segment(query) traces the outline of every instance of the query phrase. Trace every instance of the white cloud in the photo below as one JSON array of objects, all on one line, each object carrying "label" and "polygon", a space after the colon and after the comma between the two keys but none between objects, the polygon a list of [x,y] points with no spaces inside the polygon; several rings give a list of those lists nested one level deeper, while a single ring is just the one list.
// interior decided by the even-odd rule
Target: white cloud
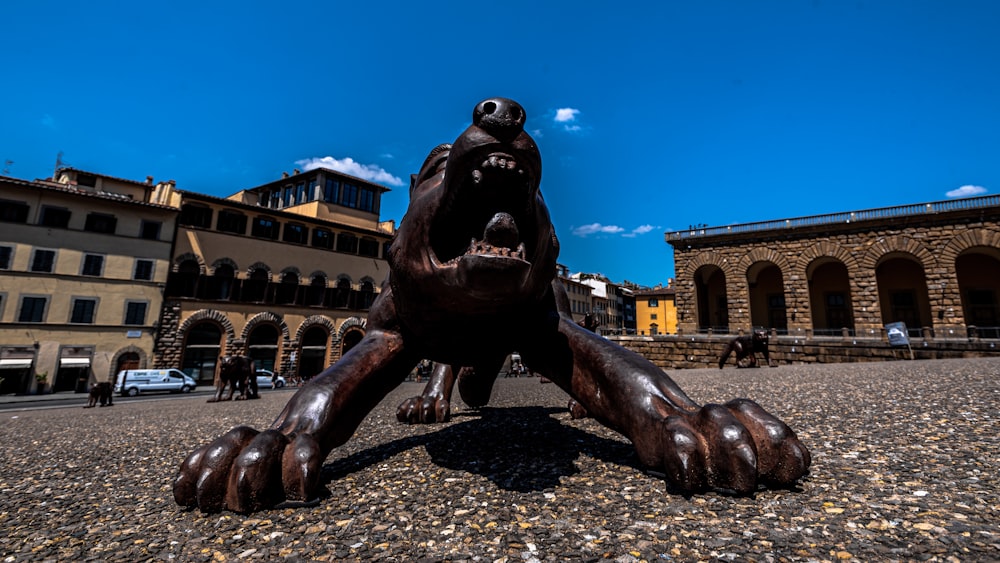
[{"label": "white cloud", "polygon": [[572,231],[574,235],[585,237],[594,234],[615,234],[623,232],[625,229],[615,225],[603,225],[599,223],[594,223],[577,227]]},{"label": "white cloud", "polygon": [[631,232],[622,234],[623,237],[634,238],[638,235],[646,234],[656,229],[661,229],[661,227],[645,224],[647,225],[642,225],[633,229]]},{"label": "white cloud", "polygon": [[634,238],[639,235],[642,235],[661,228],[661,227],[647,224],[639,226],[629,231],[622,227],[615,225],[604,225],[600,223],[594,223],[573,228],[572,233],[577,236],[584,237],[594,234],[619,234],[623,237],[628,238]]},{"label": "white cloud", "polygon": [[297,160],[296,164],[302,167],[306,171],[321,167],[331,169],[363,179],[374,182],[403,187],[404,183],[400,178],[393,175],[376,165],[358,163],[349,157],[338,159],[328,156]]},{"label": "white cloud", "polygon": [[986,193],[988,190],[981,186],[969,185],[965,185],[953,190],[946,192],[946,196],[950,198],[958,198],[975,196]]},{"label": "white cloud", "polygon": [[564,123],[571,122],[576,120],[576,116],[580,113],[580,110],[572,108],[561,108],[556,110],[555,121],[560,123]]}]

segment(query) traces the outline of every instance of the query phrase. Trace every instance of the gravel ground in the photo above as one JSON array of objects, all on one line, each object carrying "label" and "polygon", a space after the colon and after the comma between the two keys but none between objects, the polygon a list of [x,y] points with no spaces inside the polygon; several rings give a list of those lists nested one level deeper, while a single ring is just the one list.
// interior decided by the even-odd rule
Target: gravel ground
[{"label": "gravel ground", "polygon": [[421,384],[407,382],[381,403],[346,446],[332,453],[323,469],[329,494],[316,505],[265,511],[248,516],[226,513],[207,515],[175,506],[170,485],[180,461],[196,446],[240,423],[265,428],[280,410],[292,391],[264,392],[262,401],[209,404],[196,397],[83,410],[77,407],[0,413],[0,520],[2,561],[271,560],[304,561],[661,561],[731,560],[750,561],[1000,561],[1000,358],[797,366],[740,370],[684,370],[670,373],[692,397],[701,402],[721,402],[737,396],[752,397],[791,425],[813,454],[812,471],[798,490],[761,490],[752,498],[709,493],[686,498],[666,493],[665,482],[642,471],[627,441],[591,420],[571,421],[566,410],[566,395],[535,378],[499,379],[490,408],[474,411],[458,404],[450,424],[410,427],[394,421],[398,402],[419,392]]}]

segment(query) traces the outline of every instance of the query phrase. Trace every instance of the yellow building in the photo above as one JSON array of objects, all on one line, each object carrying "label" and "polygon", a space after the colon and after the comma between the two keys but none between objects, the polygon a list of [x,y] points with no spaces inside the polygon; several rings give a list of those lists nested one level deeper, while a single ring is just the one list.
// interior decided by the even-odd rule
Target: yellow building
[{"label": "yellow building", "polygon": [[212,381],[218,357],[228,354],[247,355],[261,368],[277,371],[293,379],[307,379],[322,371],[364,336],[368,310],[389,270],[384,253],[395,232],[394,221],[379,221],[380,198],[387,188],[325,168],[287,175],[276,181],[223,198],[187,191],[176,191],[180,213],[156,352],[158,366],[179,368],[204,384]]},{"label": "yellow building", "polygon": [[665,287],[635,291],[637,327],[637,333],[641,335],[676,334],[677,328],[677,315],[675,301],[675,289],[669,286]]},{"label": "yellow building", "polygon": [[0,394],[43,391],[86,391],[92,382],[110,380],[117,370],[147,366],[152,362],[155,330],[169,268],[177,208],[150,202],[170,184],[153,184],[151,177],[145,183],[91,174],[68,168],[58,170],[54,179],[29,181],[0,176]]}]

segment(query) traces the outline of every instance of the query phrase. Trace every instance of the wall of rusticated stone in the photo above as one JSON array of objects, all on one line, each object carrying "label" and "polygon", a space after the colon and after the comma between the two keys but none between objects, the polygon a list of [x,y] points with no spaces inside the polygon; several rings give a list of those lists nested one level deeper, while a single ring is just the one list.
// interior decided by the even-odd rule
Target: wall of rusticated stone
[{"label": "wall of rusticated stone", "polygon": [[[912,339],[910,348],[890,346],[887,341],[860,339],[841,339],[829,338],[808,340],[791,337],[780,337],[769,342],[769,355],[776,365],[909,360],[911,350],[913,359],[936,359],[974,357],[1000,357],[1000,342],[995,341]],[[609,340],[643,356],[659,367],[665,369],[679,369],[717,367],[721,354],[733,337],[725,336],[708,337],[707,336],[609,337]],[[735,354],[728,358],[727,368],[735,368]]]},{"label": "wall of rusticated stone", "polygon": [[933,322],[930,328],[938,335],[965,334],[965,322],[956,270],[956,258],[964,251],[978,247],[1000,252],[1000,208],[991,208],[831,225],[683,239],[669,242],[674,247],[676,299],[679,333],[695,333],[699,330],[695,282],[696,271],[704,265],[717,266],[725,275],[730,333],[751,328],[747,271],[755,262],[771,262],[781,269],[787,311],[796,311],[795,318],[788,321],[788,332],[812,330],[812,320],[807,267],[819,258],[831,258],[844,264],[848,270],[855,330],[858,335],[868,335],[884,327],[876,277],[876,267],[886,256],[904,254],[919,261],[923,268]]}]

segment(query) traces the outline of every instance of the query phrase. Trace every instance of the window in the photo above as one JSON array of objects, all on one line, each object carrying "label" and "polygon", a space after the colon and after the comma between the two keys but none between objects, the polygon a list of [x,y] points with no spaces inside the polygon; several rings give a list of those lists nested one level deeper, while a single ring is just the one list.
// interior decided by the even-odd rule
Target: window
[{"label": "window", "polygon": [[648,306],[651,307],[658,307],[658,299],[649,299],[648,302]]},{"label": "window", "polygon": [[96,299],[74,299],[71,314],[70,323],[81,324],[92,324],[94,321],[94,314],[97,302]]},{"label": "window", "polygon": [[280,223],[270,218],[261,216],[255,218],[252,227],[252,236],[260,238],[265,238],[277,241],[280,227]]},{"label": "window", "polygon": [[308,229],[303,225],[289,223],[285,225],[283,239],[286,242],[304,244],[308,243]]},{"label": "window", "polygon": [[55,251],[51,250],[35,249],[30,269],[32,272],[41,272],[52,273],[55,259]]},{"label": "window", "polygon": [[126,306],[124,325],[145,325],[146,313],[148,304],[145,302],[141,302],[127,301]]},{"label": "window", "polygon": [[154,264],[153,260],[142,259],[138,259],[135,261],[133,277],[134,280],[140,280],[149,281],[153,279],[153,268]]},{"label": "window", "polygon": [[314,178],[315,179],[310,180],[306,194],[306,200],[311,202],[316,199],[317,195],[316,193],[317,191],[318,180]]},{"label": "window", "polygon": [[288,186],[283,189],[282,203],[282,207],[286,207],[290,206],[292,202],[293,190],[293,186]]},{"label": "window", "polygon": [[340,204],[345,206],[353,208],[357,207],[357,199],[358,187],[352,184],[344,183],[342,187]]},{"label": "window", "polygon": [[369,188],[361,188],[359,194],[359,202],[358,206],[362,211],[373,212],[375,208],[374,201],[375,203],[375,191]]},{"label": "window", "polygon": [[29,207],[26,203],[7,200],[0,200],[0,221],[18,223],[26,223],[29,211]]},{"label": "window", "polygon": [[101,276],[103,272],[103,268],[104,256],[92,254],[85,254],[84,257],[81,275],[88,276]]},{"label": "window", "polygon": [[113,215],[98,213],[89,213],[86,219],[84,229],[87,231],[108,234],[115,234],[117,218]]},{"label": "window", "polygon": [[141,221],[139,237],[143,239],[152,240],[159,240],[162,223],[155,221],[149,221],[143,220]]},{"label": "window", "polygon": [[10,269],[12,260],[13,248],[9,246],[0,246],[0,270],[5,270]]},{"label": "window", "polygon": [[650,314],[650,319],[652,320],[656,320],[658,319],[657,314],[653,313],[654,314]]},{"label": "window", "polygon": [[18,322],[32,322],[36,323],[44,321],[46,307],[48,298],[46,297],[23,296],[21,303],[21,309],[18,318]]},{"label": "window", "polygon": [[326,179],[323,197],[323,200],[330,203],[336,203],[338,200],[339,182],[333,179]]},{"label": "window", "polygon": [[223,210],[219,212],[217,220],[217,230],[223,232],[227,232],[244,235],[246,231],[247,217],[241,213],[230,210]]},{"label": "window", "polygon": [[379,246],[378,241],[372,238],[362,238],[359,243],[358,248],[358,255],[378,258]]},{"label": "window", "polygon": [[304,183],[297,183],[295,190],[295,200],[296,204],[300,204],[305,203],[305,187]]},{"label": "window", "polygon": [[186,204],[182,206],[178,219],[179,224],[189,226],[204,228],[210,228],[213,214],[212,209],[206,206],[191,204]]},{"label": "window", "polygon": [[270,192],[266,191],[262,191],[258,196],[258,206],[268,207],[270,204]]},{"label": "window", "polygon": [[323,229],[317,228],[312,231],[312,246],[320,248],[331,249],[333,241],[333,235],[330,231]]},{"label": "window", "polygon": [[340,233],[337,238],[337,244],[336,251],[345,252],[356,254],[358,246],[358,241],[357,237],[350,233]]},{"label": "window", "polygon": [[87,173],[79,172],[77,175],[77,184],[81,186],[96,187],[97,178],[95,175]]},{"label": "window", "polygon": [[59,207],[43,206],[40,219],[39,224],[44,226],[56,228],[68,228],[71,213],[69,209]]}]

